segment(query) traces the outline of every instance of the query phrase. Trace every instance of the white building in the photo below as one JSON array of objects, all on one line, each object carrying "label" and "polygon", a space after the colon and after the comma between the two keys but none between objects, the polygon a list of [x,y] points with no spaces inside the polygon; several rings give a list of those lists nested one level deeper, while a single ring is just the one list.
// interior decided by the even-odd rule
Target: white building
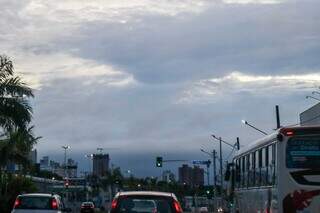
[{"label": "white building", "polygon": [[300,125],[303,126],[307,126],[320,125],[320,103],[319,103],[315,105],[306,110],[300,114]]}]

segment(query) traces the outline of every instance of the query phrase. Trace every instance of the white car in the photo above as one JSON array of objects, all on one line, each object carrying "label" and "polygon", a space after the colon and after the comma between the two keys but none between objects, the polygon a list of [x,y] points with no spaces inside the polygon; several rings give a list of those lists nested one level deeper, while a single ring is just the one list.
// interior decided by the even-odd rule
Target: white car
[{"label": "white car", "polygon": [[15,201],[13,209],[11,213],[58,213],[71,212],[71,208],[65,208],[64,204],[60,196],[55,194],[39,194],[33,193],[35,194],[26,194],[18,195]]},{"label": "white car", "polygon": [[175,195],[172,193],[148,191],[132,191],[130,192],[120,192],[116,194],[112,202],[111,209],[110,213],[183,213],[182,209]]}]

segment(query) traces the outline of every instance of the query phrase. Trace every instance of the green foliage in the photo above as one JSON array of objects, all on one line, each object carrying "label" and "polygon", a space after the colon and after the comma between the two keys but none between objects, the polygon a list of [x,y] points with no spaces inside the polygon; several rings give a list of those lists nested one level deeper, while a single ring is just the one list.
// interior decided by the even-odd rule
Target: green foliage
[{"label": "green foliage", "polygon": [[22,165],[25,169],[30,167],[30,165],[28,159],[28,154],[32,148],[39,138],[40,137],[35,137],[33,133],[33,127],[31,127],[27,129],[17,129],[17,130],[13,132],[9,132],[7,135],[8,137],[2,140],[0,140],[0,166],[6,166],[8,162],[13,162],[17,164]]},{"label": "green foliage", "polygon": [[36,186],[33,184],[31,180],[23,176],[14,175],[10,174],[5,174],[3,173],[0,177],[0,191],[1,189],[0,198],[0,206],[1,212],[6,213],[11,211],[16,196],[22,193],[29,193],[36,192],[37,190]]},{"label": "green foliage", "polygon": [[14,70],[12,61],[6,56],[0,54],[0,126],[7,132],[13,131],[18,128],[26,128],[31,121],[32,115],[32,109],[30,104],[27,99],[34,96],[31,88],[27,87],[25,83],[18,77],[14,75]]},{"label": "green foliage", "polygon": [[25,169],[29,168],[28,155],[29,151],[30,151],[39,138],[34,136],[33,131],[33,126],[29,127],[32,117],[32,108],[29,102],[29,98],[34,97],[32,90],[21,79],[21,78],[15,75],[12,61],[6,55],[0,55],[0,128],[3,132],[0,132],[0,168],[3,168],[10,162],[20,165]]}]

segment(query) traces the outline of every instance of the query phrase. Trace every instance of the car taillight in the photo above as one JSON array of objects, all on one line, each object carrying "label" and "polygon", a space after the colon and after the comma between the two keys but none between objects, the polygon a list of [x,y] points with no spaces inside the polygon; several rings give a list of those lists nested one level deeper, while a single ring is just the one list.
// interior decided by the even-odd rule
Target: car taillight
[{"label": "car taillight", "polygon": [[111,208],[114,209],[117,207],[117,199],[114,199],[111,204]]},{"label": "car taillight", "polygon": [[176,213],[182,213],[182,209],[178,201],[174,200],[174,206]]},{"label": "car taillight", "polygon": [[58,205],[57,200],[53,198],[51,202],[51,205],[52,209],[58,209]]},{"label": "car taillight", "polygon": [[15,202],[14,203],[14,208],[13,206],[14,209],[19,207],[21,204],[21,202],[19,198],[16,198]]}]

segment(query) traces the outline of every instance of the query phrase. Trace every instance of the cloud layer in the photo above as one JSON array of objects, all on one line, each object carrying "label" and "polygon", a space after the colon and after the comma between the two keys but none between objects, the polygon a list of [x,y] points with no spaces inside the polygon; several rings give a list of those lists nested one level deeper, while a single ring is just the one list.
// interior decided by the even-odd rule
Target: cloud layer
[{"label": "cloud layer", "polygon": [[[0,53],[6,54],[14,60],[16,70],[35,90],[36,96],[33,102],[36,132],[43,137],[38,146],[41,155],[61,152],[60,145],[70,144],[75,155],[80,160],[83,153],[94,152],[97,147],[116,148],[114,160],[124,167],[135,167],[134,163],[126,162],[115,156],[126,156],[139,162],[170,153],[188,153],[190,158],[202,157],[198,149],[215,147],[209,137],[212,132],[232,142],[238,135],[244,145],[261,136],[257,133],[240,125],[241,119],[248,119],[270,133],[274,127],[274,104],[280,104],[282,124],[298,123],[298,113],[314,103],[303,98],[319,85],[320,21],[318,10],[320,4],[318,0],[295,1],[273,0],[185,0],[161,0],[81,1],[77,0],[53,1],[31,0],[27,1],[9,0],[3,2],[0,12]],[[139,175],[143,173],[140,166]]]}]

